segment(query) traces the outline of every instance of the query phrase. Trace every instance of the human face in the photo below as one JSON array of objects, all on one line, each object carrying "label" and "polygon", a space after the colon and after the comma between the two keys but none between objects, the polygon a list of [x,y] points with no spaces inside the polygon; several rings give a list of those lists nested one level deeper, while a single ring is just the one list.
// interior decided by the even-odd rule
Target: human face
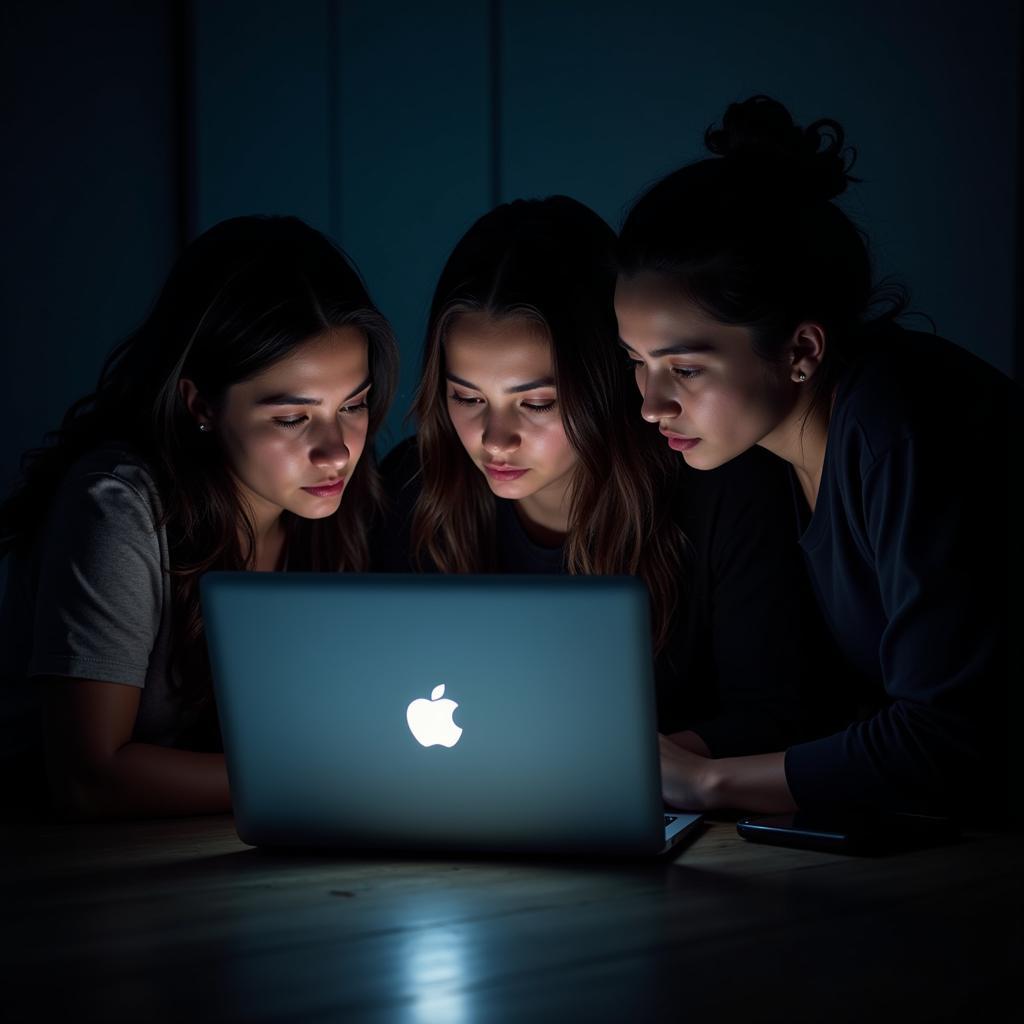
[{"label": "human face", "polygon": [[798,396],[787,362],[775,366],[754,353],[752,333],[747,328],[720,323],[702,312],[665,274],[643,273],[631,278],[619,278],[614,299],[621,341],[634,368],[637,385],[643,397],[642,416],[657,426],[671,448],[679,452],[688,464],[699,469],[715,469],[758,443],[772,449],[775,439],[788,431]]},{"label": "human face", "polygon": [[356,327],[329,328],[252,378],[229,387],[211,425],[219,437],[231,469],[256,514],[258,528],[274,524],[284,509],[309,520],[326,517],[338,510],[345,487],[364,449],[368,425],[367,399],[370,386],[366,335]]},{"label": "human face", "polygon": [[470,459],[484,475],[493,493],[503,498],[546,503],[550,507],[561,506],[578,459],[566,436],[559,409],[550,342],[546,329],[528,318],[510,317],[495,320],[483,313],[466,313],[455,319],[445,342],[448,411],[454,427]]}]

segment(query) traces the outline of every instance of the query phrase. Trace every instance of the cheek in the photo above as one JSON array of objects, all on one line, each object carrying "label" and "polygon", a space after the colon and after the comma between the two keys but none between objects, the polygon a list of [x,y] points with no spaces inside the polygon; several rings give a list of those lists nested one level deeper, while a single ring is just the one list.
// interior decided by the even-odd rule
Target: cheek
[{"label": "cheek", "polygon": [[748,385],[708,389],[702,397],[695,411],[699,413],[700,425],[705,425],[721,438],[736,438],[742,440],[753,434],[761,436],[776,420],[774,405],[768,392],[763,386]]},{"label": "cheek", "polygon": [[345,442],[350,454],[350,461],[353,466],[361,456],[365,448],[369,427],[369,421],[367,416],[363,415],[350,427],[345,430]]},{"label": "cheek", "polygon": [[295,449],[294,441],[282,428],[263,425],[248,426],[225,428],[223,435],[225,450],[232,470],[243,481],[267,481],[293,475],[300,466],[301,460]]},{"label": "cheek", "polygon": [[531,447],[536,455],[543,460],[546,466],[554,472],[561,473],[572,467],[577,462],[577,455],[567,438],[562,421],[558,418],[554,418],[552,423],[537,427],[533,430]]},{"label": "cheek", "polygon": [[478,447],[482,432],[475,415],[476,409],[448,404],[448,412],[451,423],[460,441],[466,450],[471,453]]},{"label": "cheek", "polygon": [[300,474],[305,467],[303,458],[293,444],[289,444],[287,440],[271,437],[261,437],[253,440],[247,450],[247,465],[254,475],[270,479],[288,479]]}]

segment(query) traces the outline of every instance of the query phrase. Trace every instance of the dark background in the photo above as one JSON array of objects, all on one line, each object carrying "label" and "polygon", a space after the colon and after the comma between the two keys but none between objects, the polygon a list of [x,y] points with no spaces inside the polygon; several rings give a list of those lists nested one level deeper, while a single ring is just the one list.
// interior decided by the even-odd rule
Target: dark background
[{"label": "dark background", "polygon": [[648,182],[702,153],[702,132],[732,101],[763,91],[787,103],[801,124],[824,115],[840,119],[860,154],[856,172],[865,179],[844,202],[871,237],[880,273],[898,273],[939,330],[1010,373],[1023,369],[1019,338],[1021,13],[1016,0],[938,3],[921,0],[865,0],[842,10],[807,0],[782,2],[458,0],[435,4],[358,0],[35,3],[6,0],[0,14],[0,56],[3,70],[2,327],[6,427],[0,447],[0,489],[14,482],[18,455],[57,422],[70,401],[93,386],[103,355],[144,316],[178,250],[189,238],[224,217],[251,212],[294,212],[336,239],[353,257],[400,338],[405,366],[391,433],[397,439],[414,384],[428,298],[448,250],[473,220],[501,199],[565,192],[587,202],[617,227],[627,204]]}]

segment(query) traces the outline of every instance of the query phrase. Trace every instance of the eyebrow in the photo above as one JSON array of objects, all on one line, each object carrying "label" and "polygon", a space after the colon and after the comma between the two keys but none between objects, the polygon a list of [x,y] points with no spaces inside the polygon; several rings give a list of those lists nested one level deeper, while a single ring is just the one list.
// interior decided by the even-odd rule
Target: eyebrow
[{"label": "eyebrow", "polygon": [[[521,393],[538,388],[552,386],[556,385],[553,377],[546,377],[532,381],[517,385],[504,389],[504,393],[509,394]],[[450,381],[473,390],[482,390],[476,385],[469,382],[450,373],[446,373],[446,377]]]},{"label": "eyebrow", "polygon": [[[700,340],[696,340],[688,343],[679,342],[672,345],[654,350],[650,354],[651,358],[656,358],[669,355],[688,354],[716,351],[716,346],[709,342]],[[622,347],[635,354],[640,354],[623,340],[619,338],[619,343]]]},{"label": "eyebrow", "polygon": [[[284,393],[277,393],[258,398],[254,404],[260,406],[274,406],[278,405],[289,406],[319,406],[323,404],[321,399]],[[347,395],[344,401],[348,401],[371,385],[372,381],[369,377]]]}]

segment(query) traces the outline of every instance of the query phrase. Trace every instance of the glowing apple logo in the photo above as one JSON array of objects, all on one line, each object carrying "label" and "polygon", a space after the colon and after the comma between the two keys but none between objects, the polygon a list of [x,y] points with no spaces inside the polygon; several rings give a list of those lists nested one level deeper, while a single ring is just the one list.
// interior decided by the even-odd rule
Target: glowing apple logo
[{"label": "glowing apple logo", "polygon": [[449,748],[455,745],[461,737],[463,730],[453,722],[453,714],[458,704],[450,699],[441,699],[445,691],[445,684],[440,684],[433,689],[430,700],[419,698],[410,703],[407,709],[407,723],[414,737],[422,746],[442,745]]}]

